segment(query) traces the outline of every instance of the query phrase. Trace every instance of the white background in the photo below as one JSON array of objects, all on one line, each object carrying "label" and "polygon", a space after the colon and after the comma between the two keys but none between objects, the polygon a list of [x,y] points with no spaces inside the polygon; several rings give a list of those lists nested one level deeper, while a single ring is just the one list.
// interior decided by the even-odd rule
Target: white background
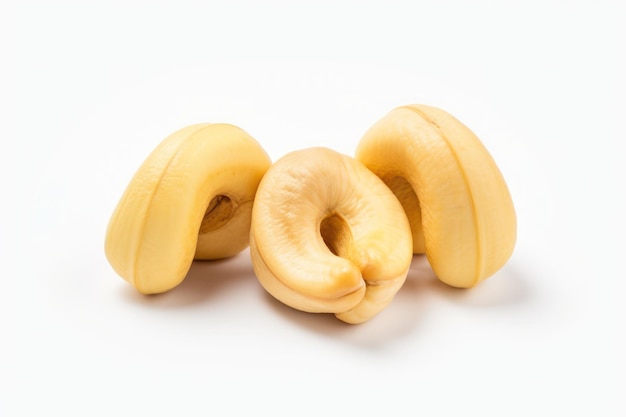
[{"label": "white background", "polygon": [[[0,177],[3,200],[0,210],[0,253],[2,264],[0,300],[0,415],[231,415],[255,412],[279,415],[572,415],[625,416],[625,316],[623,143],[625,138],[625,14],[620,1],[452,2],[339,1],[329,2],[132,2],[7,1],[0,4]],[[492,153],[509,184],[517,210],[519,231],[515,253],[503,269],[473,290],[455,290],[437,282],[419,257],[415,259],[408,281],[385,312],[363,325],[348,326],[331,316],[300,313],[272,300],[255,280],[247,251],[228,261],[194,265],[183,284],[166,295],[142,297],[112,271],[103,254],[104,230],[114,207],[136,168],[161,139],[185,125],[201,122],[227,122],[242,127],[261,143],[274,161],[290,150],[323,145],[351,155],[364,131],[393,107],[411,103],[431,104],[447,110],[474,130]]]}]

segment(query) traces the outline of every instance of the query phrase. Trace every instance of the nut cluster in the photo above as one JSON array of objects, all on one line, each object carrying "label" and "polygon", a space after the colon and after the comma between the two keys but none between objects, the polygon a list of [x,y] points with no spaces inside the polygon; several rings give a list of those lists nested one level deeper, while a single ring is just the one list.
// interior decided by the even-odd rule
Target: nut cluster
[{"label": "nut cluster", "polygon": [[169,291],[183,281],[194,259],[217,259],[233,256],[249,246],[254,271],[261,285],[275,298],[297,310],[333,314],[346,323],[363,323],[386,308],[405,282],[413,254],[425,254],[436,276],[446,284],[462,288],[471,288],[500,269],[512,255],[516,238],[516,215],[508,187],[493,158],[473,132],[447,112],[435,107],[415,104],[396,108],[372,125],[360,141],[353,157],[319,146],[291,152],[273,163],[258,142],[242,129],[228,124],[202,124],[185,127],[163,140],[138,169],[114,211],[106,233],[105,253],[114,270],[144,295]]}]

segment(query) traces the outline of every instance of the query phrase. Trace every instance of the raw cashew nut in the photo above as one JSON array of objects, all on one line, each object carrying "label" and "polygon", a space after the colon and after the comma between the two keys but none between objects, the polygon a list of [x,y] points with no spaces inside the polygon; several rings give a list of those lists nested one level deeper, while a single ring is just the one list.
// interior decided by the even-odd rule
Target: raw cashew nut
[{"label": "raw cashew nut", "polygon": [[235,255],[248,246],[252,205],[258,184],[271,163],[270,158],[256,141],[240,128],[226,124],[199,124],[183,128],[162,141],[143,163],[132,179],[112,215],[106,234],[105,253],[114,270],[140,292],[145,294],[166,292],[176,286],[185,278],[193,259],[216,259]]},{"label": "raw cashew nut", "polygon": [[340,320],[350,323],[361,323],[373,317],[387,306],[404,283],[412,258],[412,243],[409,223],[400,203],[385,184],[357,160],[325,148],[311,148],[290,153],[278,160],[267,172],[258,188],[252,215],[250,248],[254,269],[261,284],[274,297],[293,308],[307,312],[334,313]]},{"label": "raw cashew nut", "polygon": [[425,253],[435,273],[443,282],[456,287],[471,287],[492,275],[504,265],[513,252],[516,238],[516,216],[509,190],[501,173],[491,155],[473,132],[450,114],[438,108],[422,105],[409,105],[394,109],[371,127],[360,141],[355,157],[382,179],[394,192],[405,209],[411,225],[415,253]]}]

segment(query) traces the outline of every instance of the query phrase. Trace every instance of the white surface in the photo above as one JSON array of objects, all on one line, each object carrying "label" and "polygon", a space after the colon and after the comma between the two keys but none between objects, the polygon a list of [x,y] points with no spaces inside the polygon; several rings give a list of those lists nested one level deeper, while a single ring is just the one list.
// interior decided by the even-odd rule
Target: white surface
[{"label": "white surface", "polygon": [[[168,6],[137,2],[7,2],[0,5],[0,121],[2,190],[0,249],[3,265],[0,310],[0,415],[242,415],[243,411],[288,415],[572,415],[625,416],[624,271],[624,171],[623,156],[625,100],[624,13],[619,2],[381,2],[171,2]],[[176,129],[195,122],[230,122],[243,128],[261,142],[274,161],[289,151],[320,144],[351,155],[363,131],[393,107],[414,102],[440,106],[458,117],[480,136],[503,171],[514,198],[519,220],[518,247],[507,266],[474,290],[454,290],[436,282],[418,258],[409,279],[389,308],[365,325],[347,326],[330,316],[303,314],[273,301],[256,282],[246,251],[229,261],[194,265],[184,284],[167,294],[143,298],[113,272],[103,255],[104,231],[111,212],[134,171],[157,143]]]}]

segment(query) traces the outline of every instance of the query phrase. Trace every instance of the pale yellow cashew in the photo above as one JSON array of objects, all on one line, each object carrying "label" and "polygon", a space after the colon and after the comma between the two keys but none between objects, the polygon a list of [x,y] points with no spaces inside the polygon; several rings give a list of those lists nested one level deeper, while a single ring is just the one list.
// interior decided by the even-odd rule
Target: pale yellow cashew
[{"label": "pale yellow cashew", "polygon": [[143,294],[166,292],[182,282],[194,259],[216,259],[235,255],[248,246],[251,211],[258,184],[271,163],[270,158],[255,140],[238,127],[226,124],[198,124],[181,129],[162,141],[138,169],[120,200],[109,222],[105,243],[106,256],[115,271]]},{"label": "pale yellow cashew", "polygon": [[267,172],[258,188],[252,215],[250,248],[254,269],[260,282],[267,291],[280,301],[298,310],[321,313],[334,313],[339,319],[349,323],[359,323],[369,320],[388,305],[404,282],[412,259],[412,244],[409,223],[400,203],[380,179],[354,159],[325,148],[311,148],[290,153],[276,162]]},{"label": "pale yellow cashew", "polygon": [[425,253],[435,273],[444,282],[455,287],[471,287],[492,275],[506,263],[513,251],[516,239],[516,216],[510,193],[503,177],[491,155],[473,132],[450,114],[438,108],[422,105],[409,105],[394,109],[371,127],[359,143],[355,157],[382,179],[395,193],[405,209],[411,225],[415,253]]}]

